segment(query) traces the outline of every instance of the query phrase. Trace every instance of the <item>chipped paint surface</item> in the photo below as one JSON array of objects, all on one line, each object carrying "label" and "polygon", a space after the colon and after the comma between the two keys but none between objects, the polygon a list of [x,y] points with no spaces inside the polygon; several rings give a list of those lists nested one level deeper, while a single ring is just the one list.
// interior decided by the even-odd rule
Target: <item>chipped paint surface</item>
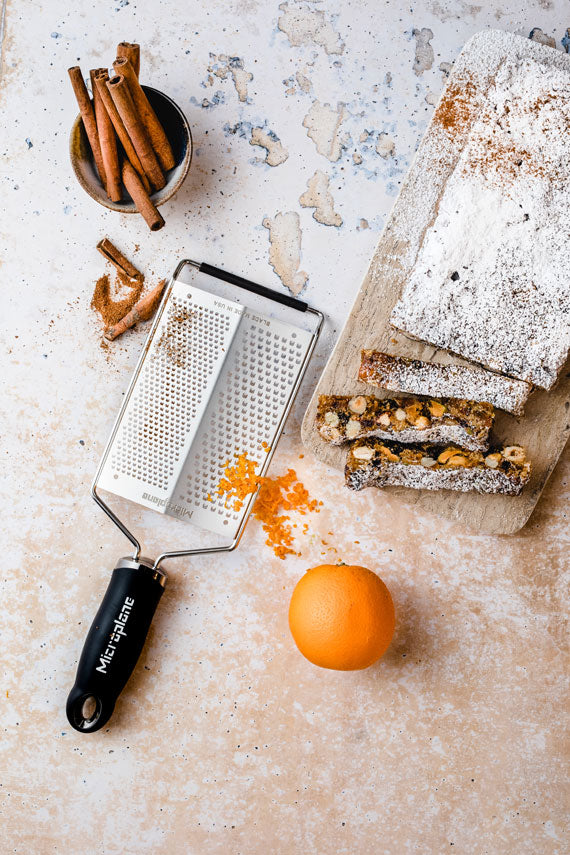
[{"label": "chipped paint surface", "polygon": [[341,125],[346,116],[345,104],[339,103],[335,111],[329,104],[322,104],[315,99],[303,121],[303,125],[307,130],[307,134],[314,142],[318,152],[332,162],[338,161],[344,148],[348,141],[347,135],[341,133]]},{"label": "chipped paint surface", "polygon": [[[527,528],[513,537],[480,536],[411,508],[393,496],[346,493],[341,476],[303,455],[298,428],[310,393],[352,304],[378,238],[456,55],[476,31],[495,26],[527,36],[535,27],[569,48],[567,0],[441,0],[344,3],[244,0],[169,0],[169,4],[116,0],[101,11],[92,1],[8,0],[2,49],[1,263],[2,281],[1,367],[4,504],[0,520],[5,548],[0,584],[2,667],[0,671],[0,817],[2,852],[18,855],[355,855],[566,855],[565,722],[567,714],[567,568],[570,465],[567,454],[556,469]],[[106,270],[95,243],[106,234],[149,276],[169,275],[183,256],[208,261],[286,293],[296,292],[326,313],[326,326],[271,468],[276,475],[293,468],[312,495],[325,503],[305,537],[296,518],[298,557],[275,559],[256,520],[250,522],[235,553],[169,562],[167,586],[136,673],[120,699],[110,726],[86,738],[71,730],[63,712],[84,639],[117,558],[128,553],[129,545],[89,497],[90,483],[149,328],[144,324],[102,348],[100,319],[89,308],[94,281]],[[110,62],[119,38],[142,42],[141,80],[173,97],[189,119],[194,139],[193,165],[184,186],[162,209],[167,227],[151,235],[136,217],[110,213],[86,196],[74,179],[67,153],[68,132],[77,112],[65,70],[79,61],[84,70]],[[378,665],[354,674],[318,670],[300,656],[289,635],[287,612],[291,591],[308,566],[339,559],[369,566],[384,578],[394,597],[398,622],[394,642]],[[203,536],[182,523],[169,528],[158,514],[134,509],[129,518],[149,555]],[[326,174],[342,225],[326,229],[300,201],[318,170]],[[250,145],[255,129],[277,133],[290,156],[275,169],[264,163],[264,149]],[[416,75],[414,31],[431,30],[434,62]],[[375,150],[380,134],[395,140],[395,155],[383,158]],[[293,32],[297,11],[306,21]]]},{"label": "chipped paint surface", "polygon": [[556,40],[551,36],[543,32],[539,27],[534,27],[529,34],[529,38],[541,44],[554,48],[556,47]]},{"label": "chipped paint surface", "polygon": [[328,55],[339,55],[343,53],[345,45],[324,12],[308,2],[295,2],[295,0],[289,0],[278,7],[282,13],[278,20],[278,27],[287,37],[291,45],[296,47],[308,45],[321,46]]},{"label": "chipped paint surface", "polygon": [[264,162],[271,166],[277,166],[286,161],[289,155],[279,139],[274,132],[266,130],[260,127],[252,128],[250,141],[250,145],[263,147],[266,151]]},{"label": "chipped paint surface", "polygon": [[381,133],[378,137],[375,148],[376,152],[383,158],[394,156],[396,150],[395,147],[395,142],[393,138],[387,134]]},{"label": "chipped paint surface", "polygon": [[414,29],[412,33],[416,42],[415,47],[414,70],[415,74],[419,76],[425,71],[431,69],[434,59],[434,52],[430,43],[434,36],[432,30],[428,28],[423,28],[420,30]]},{"label": "chipped paint surface", "polygon": [[208,74],[205,85],[210,86],[214,85],[216,77],[219,80],[226,80],[229,76],[233,81],[238,98],[242,102],[246,102],[248,97],[248,84],[253,78],[253,74],[244,68],[244,60],[237,56],[229,56],[222,54],[210,54],[210,63],[208,66]]},{"label": "chipped paint surface", "polygon": [[269,232],[270,249],[269,254],[269,261],[275,272],[285,286],[295,295],[300,293],[308,279],[308,275],[305,271],[299,270],[301,254],[301,234],[299,214],[295,212],[280,213],[271,218],[264,218],[263,225]]},{"label": "chipped paint surface", "polygon": [[301,206],[315,209],[313,215],[314,219],[318,222],[330,226],[338,226],[342,225],[342,218],[339,213],[334,210],[334,200],[329,188],[329,177],[322,170],[317,170],[308,182],[307,189],[300,197],[299,202]]}]

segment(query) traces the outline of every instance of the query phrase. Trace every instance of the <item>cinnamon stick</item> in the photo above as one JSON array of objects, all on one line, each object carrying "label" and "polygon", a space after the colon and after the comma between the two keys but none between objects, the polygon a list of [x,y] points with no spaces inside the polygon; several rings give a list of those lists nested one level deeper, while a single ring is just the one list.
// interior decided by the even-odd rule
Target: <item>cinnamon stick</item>
[{"label": "cinnamon stick", "polygon": [[140,45],[136,43],[130,43],[123,41],[118,44],[116,54],[117,58],[127,58],[130,62],[137,78],[139,77],[140,67]]},{"label": "cinnamon stick", "polygon": [[144,276],[123,254],[108,238],[101,239],[96,247],[106,260],[113,264],[117,271],[134,281],[141,282],[144,280]]},{"label": "cinnamon stick", "polygon": [[166,284],[165,278],[146,295],[136,303],[134,307],[125,315],[123,319],[116,324],[107,328],[104,334],[106,339],[113,340],[139,322],[149,320],[155,312],[158,305]]},{"label": "cinnamon stick", "polygon": [[98,91],[127,157],[137,172],[146,191],[150,193],[150,184],[145,174],[141,163],[128,134],[109,91],[107,85],[109,78],[108,72],[106,70],[97,74],[95,81]]},{"label": "cinnamon stick", "polygon": [[92,104],[79,66],[68,68],[68,72],[78,104],[86,133],[93,155],[94,161],[102,183],[106,189],[106,176],[101,151],[96,121]]},{"label": "cinnamon stick", "polygon": [[90,70],[95,115],[107,185],[107,193],[112,202],[119,202],[122,198],[119,161],[117,150],[117,142],[113,125],[102,100],[96,81],[99,74],[107,74],[107,70],[103,68]]},{"label": "cinnamon stick", "polygon": [[119,75],[108,80],[107,86],[113,100],[146,174],[152,186],[157,190],[165,186],[165,178],[157,159],[144,124],[139,116],[130,93],[130,89],[124,76]]},{"label": "cinnamon stick", "polygon": [[175,159],[169,142],[165,132],[147,98],[128,58],[117,58],[113,64],[116,73],[125,77],[135,106],[146,128],[155,152],[162,168],[167,171],[175,167]]},{"label": "cinnamon stick", "polygon": [[139,212],[143,217],[152,231],[158,230],[164,226],[164,220],[150,199],[143,186],[137,173],[128,160],[124,160],[122,170],[122,180],[136,207]]}]

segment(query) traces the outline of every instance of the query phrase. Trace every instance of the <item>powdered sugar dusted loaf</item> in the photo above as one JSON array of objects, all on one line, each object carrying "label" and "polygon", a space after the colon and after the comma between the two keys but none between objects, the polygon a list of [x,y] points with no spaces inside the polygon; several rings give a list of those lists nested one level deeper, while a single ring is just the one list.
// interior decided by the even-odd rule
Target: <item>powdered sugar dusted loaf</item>
[{"label": "powdered sugar dusted loaf", "polygon": [[504,63],[498,70],[481,115],[476,123],[440,198],[436,218],[425,235],[414,269],[392,314],[390,323],[408,334],[519,379],[550,389],[567,356],[570,343],[570,289],[568,283],[567,264],[570,224],[570,76],[559,69],[526,59]]},{"label": "powdered sugar dusted loaf", "polygon": [[374,350],[362,350],[361,355],[361,362],[359,370],[359,380],[374,386],[392,391],[403,392],[438,397],[450,397],[490,403],[495,407],[520,416],[532,388],[529,383],[493,373],[481,368],[465,366],[456,364],[446,365],[391,355]]},{"label": "powdered sugar dusted loaf", "polygon": [[471,491],[510,495],[518,495],[530,477],[531,466],[522,447],[514,446],[493,449],[486,453],[470,451],[451,445],[444,447],[425,443],[410,445],[376,439],[356,441],[349,450],[345,470],[345,482],[350,489],[359,490],[368,487],[403,486],[418,489],[436,490],[447,489],[463,492]]}]

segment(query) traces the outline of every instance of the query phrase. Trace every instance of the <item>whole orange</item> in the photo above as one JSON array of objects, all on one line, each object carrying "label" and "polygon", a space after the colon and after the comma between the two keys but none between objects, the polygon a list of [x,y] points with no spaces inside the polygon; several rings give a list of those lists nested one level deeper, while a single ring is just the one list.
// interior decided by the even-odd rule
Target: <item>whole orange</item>
[{"label": "whole orange", "polygon": [[320,565],[307,571],[294,588],[289,610],[289,626],[298,649],[312,663],[321,667],[338,670],[354,670],[366,668],[383,655],[392,640],[395,624],[395,613],[392,598],[386,585],[375,573],[361,566],[335,565]]}]

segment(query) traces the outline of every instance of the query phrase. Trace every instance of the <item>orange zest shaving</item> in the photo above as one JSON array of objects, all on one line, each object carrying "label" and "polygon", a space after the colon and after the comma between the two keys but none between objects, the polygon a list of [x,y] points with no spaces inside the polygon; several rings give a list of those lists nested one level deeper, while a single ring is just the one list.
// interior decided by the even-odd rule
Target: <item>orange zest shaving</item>
[{"label": "orange zest shaving", "polygon": [[256,491],[261,479],[255,473],[256,462],[248,459],[246,454],[242,454],[235,457],[238,457],[234,466],[230,466],[229,461],[225,461],[224,476],[220,481],[217,492],[220,497],[226,495],[226,507],[231,499],[236,499],[231,506],[234,511],[239,511],[243,505],[244,498]]},{"label": "orange zest shaving", "polygon": [[[285,475],[274,477],[262,477],[255,474],[255,462],[248,459],[246,454],[236,455],[236,463],[232,466],[226,463],[223,476],[218,487],[218,496],[226,495],[226,502],[233,500],[233,509],[237,511],[243,506],[243,500],[259,487],[259,492],[251,514],[262,523],[263,530],[267,535],[266,544],[272,548],[276,556],[282,559],[288,554],[296,554],[293,545],[293,526],[290,522],[290,517],[282,511],[295,511],[303,515],[308,512],[318,512],[321,502],[310,498],[309,494],[303,484],[299,482],[295,470],[289,469]],[[303,530],[304,535],[308,530],[308,525],[304,523]]]}]

